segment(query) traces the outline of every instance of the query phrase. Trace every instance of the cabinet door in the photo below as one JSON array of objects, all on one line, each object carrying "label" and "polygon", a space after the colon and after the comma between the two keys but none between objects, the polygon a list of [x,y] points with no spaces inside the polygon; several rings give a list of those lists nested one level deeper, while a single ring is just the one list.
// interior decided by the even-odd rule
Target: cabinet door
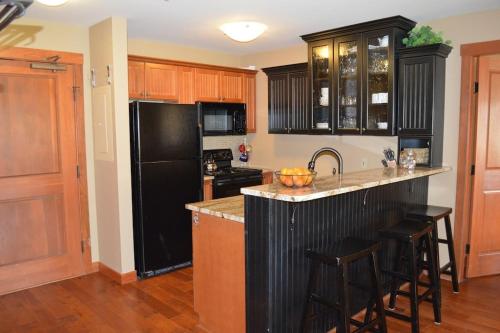
[{"label": "cabinet door", "polygon": [[128,61],[128,83],[129,99],[145,99],[145,63],[136,61]]},{"label": "cabinet door", "polygon": [[363,113],[362,117],[363,125],[363,134],[368,135],[394,135],[395,131],[394,100],[393,78],[394,68],[394,43],[392,30],[382,30],[363,34]]},{"label": "cabinet door", "polygon": [[268,76],[268,133],[272,133],[276,134],[281,133],[288,133],[289,129],[288,108],[289,97],[288,96],[288,74],[273,74]]},{"label": "cabinet door", "polygon": [[327,134],[331,134],[333,126],[332,111],[332,83],[333,61],[333,45],[331,40],[314,42],[309,44],[309,69],[311,77],[311,123],[310,127],[312,132]]},{"label": "cabinet door", "polygon": [[231,103],[244,103],[243,93],[244,81],[244,74],[235,72],[221,71],[220,74],[220,79],[221,101]]},{"label": "cabinet door", "polygon": [[146,63],[145,67],[146,89],[146,98],[156,100],[168,100],[177,101],[178,99],[177,67],[172,65],[150,63]]},{"label": "cabinet door", "polygon": [[307,71],[290,73],[288,82],[289,86],[289,105],[290,133],[294,133],[299,134],[304,133],[308,133],[309,129],[309,111],[308,107],[309,103],[308,98],[308,79]]},{"label": "cabinet door", "polygon": [[207,69],[199,68],[195,68],[195,100],[198,101],[215,102],[219,102],[221,98],[220,87],[220,71],[216,70]]},{"label": "cabinet door", "polygon": [[195,69],[191,67],[178,66],[178,76],[179,96],[178,100],[180,104],[195,104]]},{"label": "cabinet door", "polygon": [[432,135],[433,105],[434,90],[433,86],[434,82],[434,56],[419,56],[421,57],[399,59],[399,96],[398,133],[401,135],[411,134],[424,135]]},{"label": "cabinet door", "polygon": [[245,74],[245,80],[244,89],[245,87],[244,96],[244,102],[246,103],[247,127],[247,133],[256,133],[256,74]]},{"label": "cabinet door", "polygon": [[335,40],[334,54],[335,64],[335,70],[334,74],[335,80],[335,130],[336,134],[361,134],[361,101],[362,57],[362,41],[360,33],[354,35],[341,37]]}]

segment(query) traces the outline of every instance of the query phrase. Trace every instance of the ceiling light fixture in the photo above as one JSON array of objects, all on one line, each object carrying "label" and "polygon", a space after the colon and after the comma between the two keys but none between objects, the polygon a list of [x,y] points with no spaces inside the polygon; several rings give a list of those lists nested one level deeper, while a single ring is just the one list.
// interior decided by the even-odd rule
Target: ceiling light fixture
[{"label": "ceiling light fixture", "polygon": [[64,4],[70,0],[36,0],[40,3],[47,6],[59,6]]},{"label": "ceiling light fixture", "polygon": [[257,22],[245,21],[236,22],[226,23],[220,26],[219,29],[224,32],[227,36],[236,41],[241,42],[248,42],[253,40],[260,36],[263,32],[267,30],[267,25]]}]

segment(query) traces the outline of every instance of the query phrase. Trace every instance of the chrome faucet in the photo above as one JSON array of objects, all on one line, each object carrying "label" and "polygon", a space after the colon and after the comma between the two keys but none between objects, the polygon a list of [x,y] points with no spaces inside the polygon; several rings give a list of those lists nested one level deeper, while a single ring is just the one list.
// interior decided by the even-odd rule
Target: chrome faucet
[{"label": "chrome faucet", "polygon": [[[338,163],[338,170],[340,175],[343,174],[343,159],[341,155],[336,149],[328,147],[324,147],[316,151],[313,155],[309,163],[308,164],[308,169],[314,172],[316,160],[322,155],[326,153],[332,154],[336,159]],[[337,174],[336,173],[336,169],[334,167],[333,169],[333,175]]]}]

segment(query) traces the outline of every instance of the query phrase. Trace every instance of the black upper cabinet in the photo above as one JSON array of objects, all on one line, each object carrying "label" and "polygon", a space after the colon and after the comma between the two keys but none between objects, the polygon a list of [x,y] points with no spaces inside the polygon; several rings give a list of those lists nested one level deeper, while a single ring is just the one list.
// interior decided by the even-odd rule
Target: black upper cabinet
[{"label": "black upper cabinet", "polygon": [[405,34],[415,26],[415,22],[400,16],[396,16],[302,36],[309,46],[309,71],[311,86],[311,133],[364,135],[396,135],[397,78],[397,50],[401,45],[401,41]]},{"label": "black upper cabinet", "polygon": [[398,135],[431,135],[442,134],[444,123],[444,98],[446,58],[451,50],[451,47],[443,44],[437,44],[422,47],[404,48],[400,49],[399,72],[399,114]]},{"label": "black upper cabinet", "polygon": [[274,134],[304,134],[309,133],[310,128],[309,123],[309,89],[307,69],[307,63],[294,64],[276,67],[264,68],[263,71],[268,75],[268,132]]}]

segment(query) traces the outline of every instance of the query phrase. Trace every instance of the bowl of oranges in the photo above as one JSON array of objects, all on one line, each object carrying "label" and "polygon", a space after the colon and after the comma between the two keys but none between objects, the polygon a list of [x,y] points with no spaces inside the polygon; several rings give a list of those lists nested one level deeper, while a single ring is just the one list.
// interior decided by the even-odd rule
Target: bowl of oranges
[{"label": "bowl of oranges", "polygon": [[305,168],[298,167],[300,168],[283,168],[278,171],[275,171],[275,176],[280,182],[282,184],[288,187],[300,187],[307,186],[311,184],[315,178],[318,173]]}]

